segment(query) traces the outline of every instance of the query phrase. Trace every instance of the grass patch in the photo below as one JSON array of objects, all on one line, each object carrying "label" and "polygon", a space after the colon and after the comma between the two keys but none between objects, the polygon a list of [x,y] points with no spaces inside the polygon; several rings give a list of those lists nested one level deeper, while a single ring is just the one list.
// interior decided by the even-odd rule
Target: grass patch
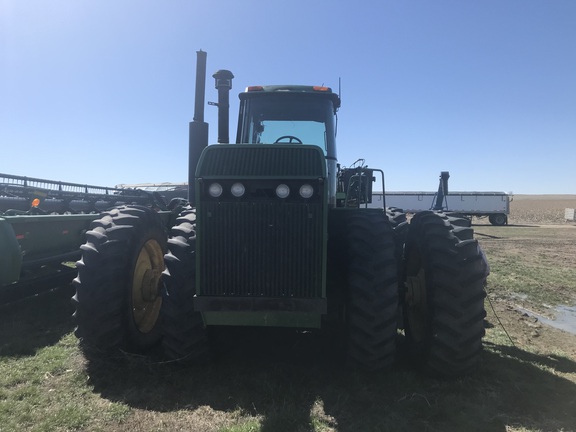
[{"label": "grass patch", "polygon": [[93,393],[84,368],[83,359],[76,347],[76,338],[71,334],[66,334],[56,345],[38,348],[35,355],[24,357],[0,357],[0,416],[3,420],[0,430],[13,431],[21,430],[40,431],[85,430],[90,423],[96,410],[100,411],[98,415],[107,422],[118,423],[125,419],[130,410],[123,404],[106,402]]},{"label": "grass patch", "polygon": [[492,272],[488,279],[489,288],[501,294],[505,293],[509,295],[518,294],[527,296],[535,303],[554,305],[563,304],[572,297],[573,293],[576,293],[576,268],[558,268],[552,267],[544,261],[538,264],[528,262],[520,252],[511,256],[499,256],[493,253],[490,257],[490,263]]},{"label": "grass patch", "polygon": [[217,432],[259,432],[261,429],[259,421],[250,420],[240,425],[231,426],[222,428]]},{"label": "grass patch", "polygon": [[576,230],[569,227],[552,228],[524,227],[498,227],[481,226],[475,227],[477,236],[490,264],[491,273],[488,279],[488,291],[496,297],[517,298],[536,305],[547,305],[576,304]]}]

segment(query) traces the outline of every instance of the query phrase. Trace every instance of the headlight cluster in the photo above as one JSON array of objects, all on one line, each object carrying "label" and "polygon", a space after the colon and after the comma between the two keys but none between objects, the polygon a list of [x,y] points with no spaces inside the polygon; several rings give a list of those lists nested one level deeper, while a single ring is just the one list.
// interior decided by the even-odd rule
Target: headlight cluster
[{"label": "headlight cluster", "polygon": [[[308,184],[303,184],[299,189],[299,194],[301,198],[307,199],[312,197],[314,193],[314,189],[312,185]],[[281,184],[276,187],[276,195],[282,199],[287,198],[290,194],[290,187],[285,184]]]},{"label": "headlight cluster", "polygon": [[[246,187],[240,182],[233,183],[230,188],[230,194],[236,198],[240,198],[244,196],[246,192]],[[224,190],[223,186],[217,182],[213,182],[208,187],[208,193],[211,197],[216,198],[220,197],[223,194]],[[275,193],[278,198],[284,199],[289,197],[291,193],[290,187],[286,184],[283,183],[276,186]],[[314,195],[314,187],[310,184],[307,183],[300,186],[299,191],[300,198],[309,199]]]},{"label": "headlight cluster", "polygon": [[[217,198],[221,196],[223,192],[223,186],[219,183],[213,183],[209,185],[208,190],[209,195],[215,198]],[[235,183],[230,187],[230,192],[233,196],[238,197],[242,197],[245,193],[245,186],[241,183]]]}]

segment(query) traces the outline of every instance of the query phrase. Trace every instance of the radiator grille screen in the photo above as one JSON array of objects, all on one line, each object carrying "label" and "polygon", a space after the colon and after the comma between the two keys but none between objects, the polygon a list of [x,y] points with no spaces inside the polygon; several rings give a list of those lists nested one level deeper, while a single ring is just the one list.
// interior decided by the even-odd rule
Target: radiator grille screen
[{"label": "radiator grille screen", "polygon": [[318,298],[322,296],[323,232],[322,203],[293,203],[266,201],[262,202],[203,202],[200,217],[202,224],[199,239],[200,282],[199,295]]}]

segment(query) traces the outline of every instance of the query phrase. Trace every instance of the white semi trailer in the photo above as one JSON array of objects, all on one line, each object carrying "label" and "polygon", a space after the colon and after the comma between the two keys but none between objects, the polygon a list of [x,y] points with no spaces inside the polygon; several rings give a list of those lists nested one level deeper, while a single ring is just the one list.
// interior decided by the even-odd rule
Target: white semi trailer
[{"label": "white semi trailer", "polygon": [[[449,212],[456,212],[464,215],[470,218],[474,216],[479,217],[488,217],[491,224],[500,226],[507,224],[508,216],[510,212],[510,203],[513,197],[512,195],[504,192],[451,192],[444,196],[442,202],[442,210]],[[426,210],[437,209],[438,192],[387,192],[385,194],[385,202],[384,204],[382,192],[373,192],[372,202],[367,206],[371,207],[380,208],[384,206],[400,208],[409,213],[414,213]]]}]

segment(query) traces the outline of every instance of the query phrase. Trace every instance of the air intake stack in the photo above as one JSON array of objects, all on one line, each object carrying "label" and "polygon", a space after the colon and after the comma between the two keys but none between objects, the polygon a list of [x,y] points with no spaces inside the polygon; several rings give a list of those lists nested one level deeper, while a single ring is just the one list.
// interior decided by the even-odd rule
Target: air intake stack
[{"label": "air intake stack", "polygon": [[195,97],[195,107],[193,120],[189,126],[189,162],[188,185],[188,199],[193,207],[195,204],[195,171],[201,154],[204,148],[208,146],[208,125],[204,120],[205,87],[206,71],[206,61],[207,53],[201,50],[197,52],[196,78]]}]

